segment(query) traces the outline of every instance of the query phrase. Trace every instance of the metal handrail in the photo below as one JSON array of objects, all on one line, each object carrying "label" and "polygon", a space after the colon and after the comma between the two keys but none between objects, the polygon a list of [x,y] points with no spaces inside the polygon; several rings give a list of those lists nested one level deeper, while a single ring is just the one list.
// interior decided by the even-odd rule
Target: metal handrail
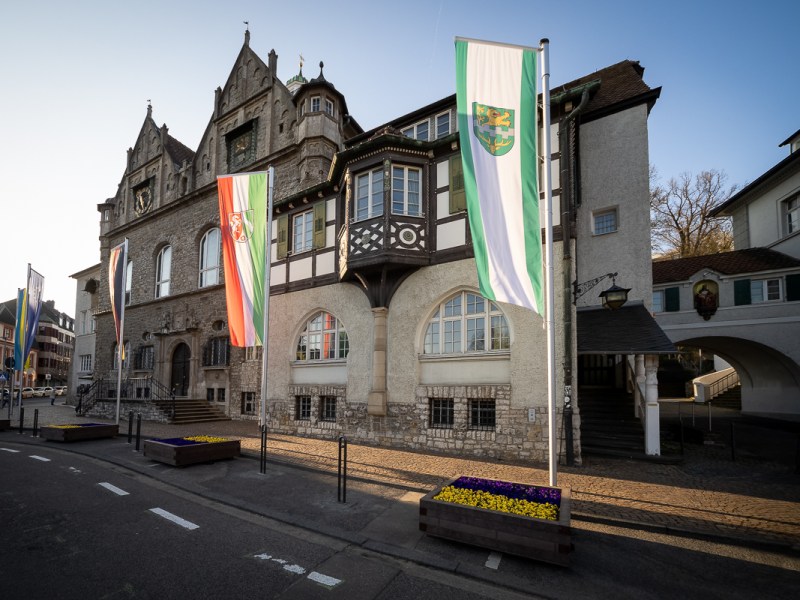
[{"label": "metal handrail", "polygon": [[739,375],[734,369],[732,372],[712,383],[708,385],[708,400],[711,400],[732,388],[740,384]]},{"label": "metal handrail", "polygon": [[[175,412],[175,397],[171,390],[165,385],[155,378],[149,377],[127,377],[122,380],[122,385],[120,389],[120,397],[128,401],[142,402],[145,406],[154,405],[160,410],[167,413],[170,418],[174,418]],[[76,413],[84,415],[100,400],[108,401],[115,400],[117,395],[116,382],[116,376],[112,375],[95,380],[90,386],[80,397]]]}]

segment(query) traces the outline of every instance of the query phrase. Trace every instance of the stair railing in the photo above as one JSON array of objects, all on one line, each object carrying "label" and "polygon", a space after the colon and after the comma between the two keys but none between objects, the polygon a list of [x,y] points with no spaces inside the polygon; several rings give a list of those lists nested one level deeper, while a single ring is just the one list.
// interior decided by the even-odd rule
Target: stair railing
[{"label": "stair railing", "polygon": [[739,376],[737,372],[734,370],[723,377],[712,383],[708,386],[708,400],[711,400],[722,394],[732,388],[740,384]]},{"label": "stair railing", "polygon": [[[125,377],[122,381],[120,397],[129,401],[140,402],[147,406],[154,406],[159,410],[166,413],[169,418],[174,418],[175,412],[175,397],[169,388],[153,377]],[[111,401],[116,400],[116,376],[97,379],[80,395],[76,413],[84,416],[98,401]]]}]

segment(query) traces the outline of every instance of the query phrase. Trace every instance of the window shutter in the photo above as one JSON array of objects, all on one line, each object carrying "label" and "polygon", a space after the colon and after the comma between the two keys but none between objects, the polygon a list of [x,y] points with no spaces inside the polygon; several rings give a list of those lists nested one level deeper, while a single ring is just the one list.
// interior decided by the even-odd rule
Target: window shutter
[{"label": "window shutter", "polygon": [[455,155],[450,158],[449,163],[449,185],[450,189],[449,196],[449,212],[452,214],[466,209],[466,201],[464,183],[464,178],[462,161],[460,155]]},{"label": "window shutter", "polygon": [[326,201],[315,203],[313,214],[313,248],[321,248],[325,247],[326,241]]},{"label": "window shutter", "polygon": [[791,274],[786,276],[786,301],[795,301],[800,300],[800,274]]},{"label": "window shutter", "polygon": [[749,279],[740,280],[734,281],[734,305],[747,305],[751,304],[751,280]]},{"label": "window shutter", "polygon": [[278,226],[277,237],[277,259],[279,260],[286,257],[288,249],[288,214],[283,214],[278,217],[277,222]]},{"label": "window shutter", "polygon": [[676,312],[680,310],[680,287],[672,287],[664,289],[664,298],[665,302],[664,309],[667,312]]}]

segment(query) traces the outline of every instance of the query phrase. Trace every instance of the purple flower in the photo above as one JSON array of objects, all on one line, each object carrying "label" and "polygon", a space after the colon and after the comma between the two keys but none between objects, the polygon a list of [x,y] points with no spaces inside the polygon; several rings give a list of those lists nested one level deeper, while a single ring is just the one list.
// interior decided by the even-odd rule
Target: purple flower
[{"label": "purple flower", "polygon": [[515,499],[522,499],[537,503],[550,503],[560,507],[561,497],[561,492],[559,488],[544,487],[479,478],[462,476],[451,484],[454,487],[487,492]]}]

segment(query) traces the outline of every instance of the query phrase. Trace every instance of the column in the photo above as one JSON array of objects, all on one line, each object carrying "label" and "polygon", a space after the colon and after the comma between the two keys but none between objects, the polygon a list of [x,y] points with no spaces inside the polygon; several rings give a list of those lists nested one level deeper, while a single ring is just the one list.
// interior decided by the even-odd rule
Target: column
[{"label": "column", "polygon": [[635,387],[634,391],[635,409],[635,417],[642,419],[641,409],[643,404],[643,396],[646,384],[645,363],[645,359],[644,355],[635,355]]},{"label": "column", "polygon": [[658,396],[658,383],[657,379],[658,359],[658,355],[647,355],[645,358],[645,429],[645,453],[649,455],[660,455],[660,422]]},{"label": "column", "polygon": [[384,307],[372,308],[373,318],[373,342],[372,361],[371,388],[368,399],[368,415],[385,416],[387,412],[386,373],[387,369],[386,359],[387,337],[387,321],[388,309]]}]

